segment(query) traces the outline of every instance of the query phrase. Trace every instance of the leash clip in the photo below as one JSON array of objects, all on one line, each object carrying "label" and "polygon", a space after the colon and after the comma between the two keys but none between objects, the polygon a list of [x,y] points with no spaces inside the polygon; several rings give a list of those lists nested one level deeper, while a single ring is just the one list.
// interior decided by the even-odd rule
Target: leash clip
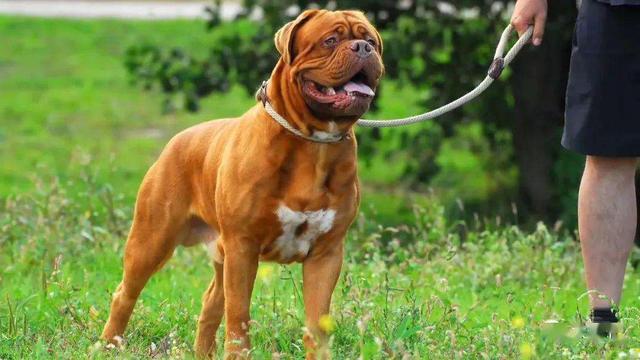
[{"label": "leash clip", "polygon": [[501,74],[504,69],[504,59],[501,57],[499,57],[494,59],[489,68],[488,72],[488,76],[495,80],[499,78]]},{"label": "leash clip", "polygon": [[268,81],[264,80],[261,84],[256,94],[256,96],[257,100],[261,101],[264,107],[268,100],[267,93],[267,89]]}]

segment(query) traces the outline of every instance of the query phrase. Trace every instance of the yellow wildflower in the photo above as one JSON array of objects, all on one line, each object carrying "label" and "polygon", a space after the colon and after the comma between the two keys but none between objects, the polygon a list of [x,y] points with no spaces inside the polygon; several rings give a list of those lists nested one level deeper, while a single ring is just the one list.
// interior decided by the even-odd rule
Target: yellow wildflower
[{"label": "yellow wildflower", "polygon": [[260,266],[258,270],[258,278],[263,281],[268,282],[271,278],[272,277],[274,272],[273,265],[267,264]]},{"label": "yellow wildflower", "polygon": [[527,343],[523,343],[522,345],[521,343],[519,350],[520,350],[520,354],[522,359],[528,359],[532,358],[535,354],[535,350],[531,344]]},{"label": "yellow wildflower", "polygon": [[524,328],[525,324],[525,320],[522,317],[518,316],[513,318],[511,323],[513,328],[517,329],[521,329]]},{"label": "yellow wildflower", "polygon": [[333,318],[329,314],[325,314],[320,317],[319,322],[319,326],[324,332],[329,334],[333,332],[336,328],[336,324]]}]

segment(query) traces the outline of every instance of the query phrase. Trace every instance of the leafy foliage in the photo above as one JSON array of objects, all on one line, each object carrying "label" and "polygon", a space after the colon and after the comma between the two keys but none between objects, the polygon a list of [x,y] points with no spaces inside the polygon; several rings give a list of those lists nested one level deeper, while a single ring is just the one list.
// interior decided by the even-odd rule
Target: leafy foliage
[{"label": "leafy foliage", "polygon": [[[340,1],[339,9],[357,8],[364,10],[382,32],[385,42],[385,63],[388,77],[425,89],[424,106],[436,106],[466,92],[485,76],[485,71],[491,60],[494,43],[486,39],[495,39],[505,26],[505,3],[493,2],[489,5],[479,1],[462,1],[457,8],[449,8],[436,2],[423,0],[404,2],[378,1]],[[195,111],[197,99],[217,91],[228,91],[230,83],[240,83],[250,94],[256,89],[262,79],[267,78],[278,57],[271,40],[278,28],[296,16],[299,10],[312,6],[331,7],[333,1],[271,1],[245,0],[243,10],[235,19],[242,24],[223,32],[211,40],[209,55],[200,61],[178,49],[163,50],[147,44],[134,47],[127,54],[127,66],[136,79],[141,80],[147,88],[155,83],[165,92],[172,94],[181,93],[185,101],[183,107]],[[220,2],[208,9],[211,16],[207,27],[212,28],[223,26],[220,17]],[[459,112],[448,116],[447,129],[451,133],[451,124],[462,116]],[[505,101],[502,95],[482,108],[498,108],[496,101]],[[263,14],[260,21],[249,20],[254,13]],[[470,110],[470,118],[483,112]]]},{"label": "leafy foliage", "polygon": [[[504,2],[489,4],[477,1],[461,1],[456,8],[448,8],[431,1],[341,1],[338,6],[342,9],[355,8],[364,10],[381,31],[385,41],[385,61],[388,77],[403,85],[411,86],[422,95],[422,106],[432,108],[463,94],[482,79],[492,56],[493,42],[504,26],[505,6]],[[161,90],[170,95],[165,103],[165,110],[184,108],[191,111],[197,110],[198,99],[211,93],[228,91],[230,84],[240,84],[250,95],[267,76],[278,58],[271,39],[278,28],[291,19],[301,10],[311,6],[330,7],[335,4],[330,1],[272,1],[246,0],[234,27],[227,27],[220,21],[219,2],[210,8],[209,28],[223,29],[210,40],[208,57],[197,58],[179,49],[162,49],[146,44],[131,48],[127,54],[127,68],[147,88],[157,85]],[[461,120],[472,121],[484,120],[488,124],[480,126],[483,132],[492,133],[511,113],[505,104],[506,83],[498,83],[483,102],[445,116],[439,122],[412,129],[388,131],[372,130],[360,132],[361,154],[365,159],[380,156],[387,158],[401,156],[406,164],[400,175],[410,185],[428,184],[439,169],[436,160],[442,138],[455,135],[454,125]],[[482,138],[492,153],[496,151],[499,144],[490,137]],[[497,165],[498,170],[513,174],[510,164],[504,162]],[[513,188],[513,178],[500,185],[504,188]],[[261,13],[261,21],[250,21],[251,15]],[[386,142],[398,145],[393,147],[379,145]],[[485,199],[493,194],[483,194]]]},{"label": "leafy foliage", "polygon": [[271,35],[267,36],[261,27],[255,28],[253,23],[245,21],[238,24],[237,31],[223,33],[212,42],[208,57],[204,60],[199,60],[177,48],[165,52],[151,45],[142,45],[129,48],[126,55],[126,66],[135,77],[147,90],[157,83],[163,92],[179,94],[178,99],[167,99],[164,106],[167,111],[183,107],[190,111],[198,111],[198,100],[214,92],[227,92],[233,83],[238,83],[247,89],[252,89],[269,73],[276,61],[270,41]]},{"label": "leafy foliage", "polygon": [[[191,111],[197,110],[197,100],[214,92],[226,92],[231,84],[240,84],[249,94],[253,93],[262,80],[268,77],[277,57],[271,38],[278,28],[298,14],[303,9],[314,7],[345,9],[355,8],[363,10],[381,32],[385,42],[384,59],[388,77],[401,87],[409,87],[419,94],[421,109],[432,109],[460,96],[475,86],[484,77],[493,54],[495,44],[507,21],[513,1],[469,0],[445,3],[428,0],[388,1],[365,1],[245,0],[233,27],[221,22],[219,1],[211,7],[208,28],[217,30],[209,45],[209,56],[198,57],[176,49],[170,50],[144,45],[133,48],[129,53],[127,62],[130,72],[148,88],[156,84],[173,100],[165,102],[165,110],[185,108]],[[507,69],[500,80],[476,102],[443,116],[430,124],[393,130],[363,129],[359,131],[360,155],[367,162],[395,160],[402,164],[397,181],[418,189],[433,185],[436,178],[451,178],[457,170],[444,167],[441,159],[454,156],[441,146],[447,138],[458,137],[453,143],[482,142],[483,154],[470,153],[478,167],[471,170],[485,174],[492,173],[491,186],[480,186],[483,192],[461,199],[477,211],[496,210],[495,205],[516,202],[526,212],[533,210],[539,218],[551,219],[561,214],[571,222],[574,204],[569,194],[575,185],[574,181],[550,195],[533,193],[532,189],[550,187],[554,177],[572,179],[580,176],[573,166],[556,174],[551,168],[535,167],[518,154],[530,150],[512,145],[551,127],[558,134],[558,116],[552,116],[545,120],[515,126],[513,73]],[[572,18],[576,11],[573,3],[550,3],[553,13],[548,24],[552,37],[562,44],[543,51],[556,51],[551,57],[568,60]],[[543,144],[549,136],[531,137],[530,145],[540,148],[555,160],[565,161],[556,144],[551,148]],[[456,130],[460,123],[477,123],[481,136],[474,139],[465,138],[465,133]],[[529,64],[519,68],[520,83],[539,73]],[[561,102],[563,97],[536,96],[537,107]],[[554,76],[550,81],[558,94],[563,93],[565,76]],[[464,183],[453,189],[457,193],[464,193]],[[516,95],[524,98],[533,95],[521,92]],[[542,111],[557,112],[556,108]]]}]

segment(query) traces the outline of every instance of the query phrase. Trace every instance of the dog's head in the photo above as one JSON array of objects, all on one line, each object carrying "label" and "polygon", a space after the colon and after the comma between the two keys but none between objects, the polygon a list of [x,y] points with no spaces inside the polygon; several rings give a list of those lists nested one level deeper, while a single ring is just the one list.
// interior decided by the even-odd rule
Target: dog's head
[{"label": "dog's head", "polygon": [[282,27],[275,36],[275,44],[281,56],[280,63],[293,81],[289,86],[296,86],[306,104],[317,118],[341,119],[357,119],[369,109],[384,69],[382,58],[383,46],[381,36],[361,11],[341,11],[309,10],[302,13],[298,18]]}]

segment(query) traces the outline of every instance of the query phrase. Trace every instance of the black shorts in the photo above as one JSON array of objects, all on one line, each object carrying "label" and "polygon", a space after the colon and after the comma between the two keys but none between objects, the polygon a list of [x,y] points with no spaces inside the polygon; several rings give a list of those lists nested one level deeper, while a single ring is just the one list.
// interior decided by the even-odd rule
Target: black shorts
[{"label": "black shorts", "polygon": [[612,6],[592,0],[583,0],[576,25],[574,37],[566,101],[565,125],[562,145],[566,148],[585,155],[617,157],[640,157],[640,6]]}]

